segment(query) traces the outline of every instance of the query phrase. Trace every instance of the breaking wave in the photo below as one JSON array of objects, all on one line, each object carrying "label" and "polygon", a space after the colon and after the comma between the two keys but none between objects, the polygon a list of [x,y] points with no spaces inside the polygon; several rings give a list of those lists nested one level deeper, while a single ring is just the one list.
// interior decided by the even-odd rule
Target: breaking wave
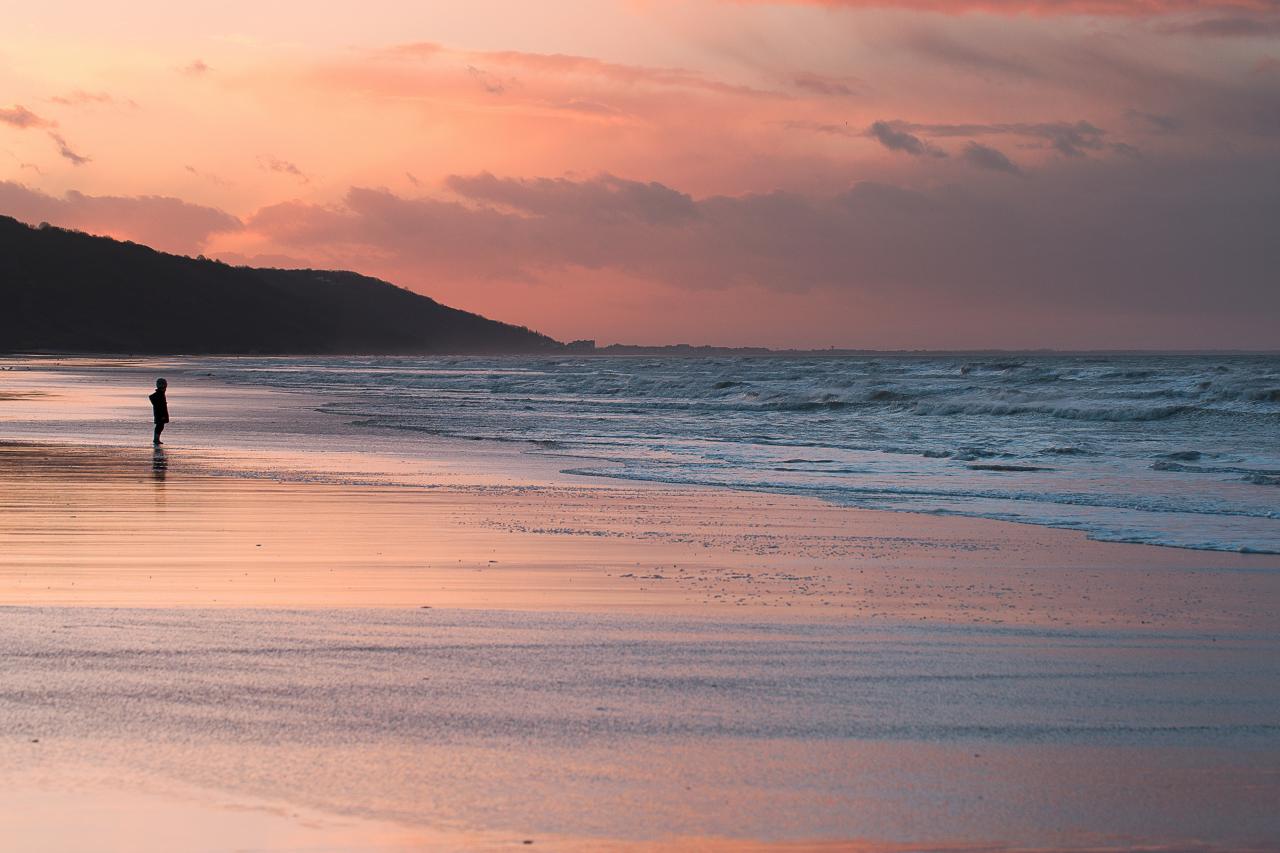
[{"label": "breaking wave", "polygon": [[741,488],[799,491],[831,500],[884,509],[953,513],[1078,528],[1100,538],[1222,550],[1278,551],[1280,538],[1275,492],[1280,472],[1280,357],[1084,356],[969,357],[879,356],[872,358],[617,358],[601,357],[244,359],[210,362],[221,378],[320,393],[324,410],[366,428],[417,436],[441,436],[524,444],[532,453],[599,460],[597,464],[566,463],[598,475]]}]

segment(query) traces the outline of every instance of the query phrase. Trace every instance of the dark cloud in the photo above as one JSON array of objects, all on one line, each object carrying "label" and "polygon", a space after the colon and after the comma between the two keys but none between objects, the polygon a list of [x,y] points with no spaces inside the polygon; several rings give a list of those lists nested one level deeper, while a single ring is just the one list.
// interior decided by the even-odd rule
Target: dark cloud
[{"label": "dark cloud", "polygon": [[965,147],[961,155],[966,162],[983,169],[1011,174],[1022,174],[1021,169],[999,150],[971,140]]},{"label": "dark cloud", "polygon": [[867,128],[866,135],[876,140],[887,149],[906,153],[917,157],[922,156],[945,157],[945,152],[931,146],[918,137],[885,121],[877,121]]},{"label": "dark cloud", "polygon": [[604,176],[588,180],[499,178],[491,175],[456,176],[448,183],[459,199],[403,198],[385,190],[352,189],[337,206],[294,202],[263,209],[248,224],[280,252],[306,256],[342,249],[342,257],[410,270],[418,280],[552,280],[567,269],[608,270],[673,287],[726,290],[742,284],[784,292],[836,287],[901,306],[962,304],[970,310],[1012,305],[1041,319],[1052,310],[1149,312],[1153,315],[1227,314],[1254,328],[1258,318],[1280,312],[1280,288],[1274,287],[1274,270],[1280,266],[1280,244],[1271,232],[1280,215],[1280,165],[1271,159],[1227,164],[1150,163],[1135,171],[1123,161],[1070,161],[1041,172],[1035,181],[1002,181],[919,190],[866,181],[829,196],[779,192],[695,199],[670,187]]},{"label": "dark cloud", "polygon": [[1148,130],[1160,133],[1177,133],[1183,129],[1184,123],[1181,119],[1175,116],[1150,113],[1130,108],[1125,113],[1126,118]]},{"label": "dark cloud", "polygon": [[266,156],[259,159],[260,166],[267,170],[296,177],[304,183],[310,182],[310,177],[305,173],[293,162],[270,156]]},{"label": "dark cloud", "polygon": [[978,137],[992,135],[1008,135],[1028,137],[1043,140],[1053,149],[1067,157],[1083,157],[1086,151],[1105,151],[1111,144],[1106,139],[1107,131],[1081,119],[1075,122],[1059,121],[1055,122],[968,124],[929,124],[898,121],[884,123],[893,130],[907,134],[916,133],[937,137]]},{"label": "dark cloud", "polygon": [[1051,147],[1064,156],[1075,157],[1084,156],[1085,152],[1100,150],[1105,146],[1104,139],[1106,131],[1086,121],[1078,121],[1074,123],[1062,122],[1015,125],[1015,131],[1030,136],[1037,136],[1047,140]]},{"label": "dark cloud", "polygon": [[190,76],[200,76],[205,74],[213,69],[201,59],[197,58],[180,70]]},{"label": "dark cloud", "polygon": [[7,108],[0,108],[0,122],[20,129],[52,127],[54,123],[40,117],[22,105],[17,105]]},{"label": "dark cloud", "polygon": [[235,217],[214,208],[191,204],[175,198],[158,196],[92,196],[72,191],[61,197],[52,196],[13,182],[0,182],[0,213],[34,224],[43,221],[66,227],[132,239],[168,251],[190,254],[200,250],[212,234],[238,230],[242,225]]},{"label": "dark cloud", "polygon": [[82,155],[73,150],[61,135],[53,131],[49,131],[48,135],[54,142],[58,150],[59,155],[76,166],[80,166],[86,164],[91,161],[91,158]]}]

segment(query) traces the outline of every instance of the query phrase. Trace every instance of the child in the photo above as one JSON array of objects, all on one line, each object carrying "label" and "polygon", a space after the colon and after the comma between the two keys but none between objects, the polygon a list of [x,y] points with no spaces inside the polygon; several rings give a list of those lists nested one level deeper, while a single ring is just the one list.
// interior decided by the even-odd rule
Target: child
[{"label": "child", "polygon": [[163,377],[156,380],[156,390],[149,397],[153,407],[154,417],[154,436],[153,441],[154,445],[162,445],[160,437],[165,424],[169,422],[166,395],[167,382]]}]

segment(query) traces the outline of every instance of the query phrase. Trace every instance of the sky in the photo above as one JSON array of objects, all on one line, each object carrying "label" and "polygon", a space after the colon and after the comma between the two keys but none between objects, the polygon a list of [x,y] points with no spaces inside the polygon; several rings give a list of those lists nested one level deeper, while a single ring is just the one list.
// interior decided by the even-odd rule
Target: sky
[{"label": "sky", "polygon": [[350,269],[389,280],[443,302],[570,340],[821,348],[1280,348],[1280,0],[468,0],[403,0],[190,4],[142,0],[112,4],[46,0],[7,7],[0,45],[0,213],[243,264]]}]

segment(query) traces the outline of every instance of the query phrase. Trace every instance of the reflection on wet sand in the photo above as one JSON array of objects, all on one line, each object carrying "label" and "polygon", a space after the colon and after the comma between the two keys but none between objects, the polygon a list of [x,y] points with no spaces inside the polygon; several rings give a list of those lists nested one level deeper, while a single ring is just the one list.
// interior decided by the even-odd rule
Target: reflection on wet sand
[{"label": "reflection on wet sand", "polygon": [[0,694],[0,765],[9,798],[36,788],[41,768],[58,778],[66,766],[114,779],[118,790],[173,781],[206,790],[211,807],[229,799],[404,827],[407,833],[451,830],[485,839],[532,839],[551,849],[598,849],[603,841],[704,850],[698,837],[759,842],[871,839],[877,848],[939,849],[980,838],[991,848],[1165,847],[1211,839],[1230,849],[1262,847],[1280,831],[1275,810],[1280,650],[1274,637],[996,627],[706,622],[689,619],[431,609],[294,611],[55,608],[7,608],[0,612],[0,644],[7,656],[4,694]]},{"label": "reflection on wet sand", "polygon": [[158,446],[154,448],[152,455],[152,471],[154,480],[158,483],[162,483],[165,479],[168,467],[168,460],[166,450],[162,447]]},{"label": "reflection on wet sand", "polygon": [[824,620],[862,618],[997,624],[1217,627],[1277,625],[1275,559],[1264,555],[1221,554],[1090,542],[1078,534],[994,522],[841,509],[809,500],[719,491],[479,484],[410,488],[277,482],[257,476],[211,476],[208,469],[226,470],[229,460],[192,451],[54,447],[11,443],[0,447],[0,483],[9,501],[0,522],[0,603],[154,606],[363,606],[597,610]]}]

